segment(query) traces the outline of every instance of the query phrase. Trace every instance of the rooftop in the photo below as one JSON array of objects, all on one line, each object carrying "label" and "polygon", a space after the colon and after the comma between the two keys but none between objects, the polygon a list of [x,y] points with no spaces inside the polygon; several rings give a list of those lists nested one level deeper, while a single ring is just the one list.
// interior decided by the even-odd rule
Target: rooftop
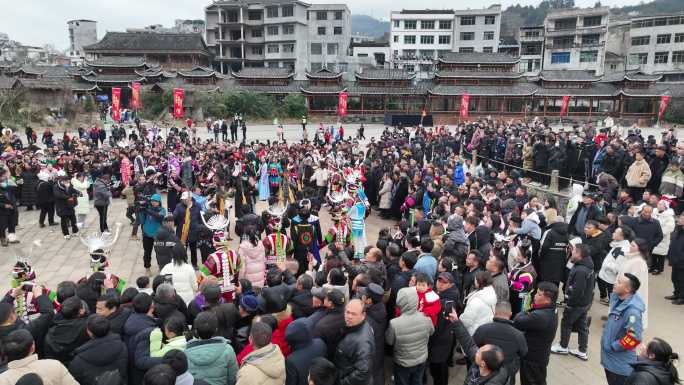
[{"label": "rooftop", "polygon": [[522,77],[523,73],[514,72],[492,71],[480,71],[458,70],[443,70],[435,73],[435,77],[440,78],[478,78],[501,79],[517,79]]},{"label": "rooftop", "polygon": [[466,53],[448,52],[444,56],[438,60],[443,63],[458,64],[515,64],[521,61],[519,57],[510,55],[505,53],[482,53],[478,52],[470,53]]},{"label": "rooftop", "polygon": [[394,69],[368,69],[361,72],[356,72],[355,75],[357,79],[372,80],[411,80],[416,76],[410,72],[404,70]]},{"label": "rooftop", "polygon": [[342,72],[333,71],[325,68],[324,68],[314,72],[306,72],[305,75],[307,78],[322,79],[336,79],[342,76]]},{"label": "rooftop", "polygon": [[146,60],[142,57],[133,57],[113,56],[111,57],[101,57],[91,61],[86,60],[85,64],[88,66],[97,67],[129,67],[127,68],[136,67],[141,67],[146,65]]},{"label": "rooftop", "polygon": [[434,9],[410,10],[403,9],[402,11],[396,12],[394,13],[405,14],[454,14],[454,10],[452,9],[448,9],[438,10]]},{"label": "rooftop", "polygon": [[293,77],[294,73],[291,69],[287,68],[276,68],[258,67],[256,68],[244,68],[237,72],[231,72],[232,76],[236,78],[259,79],[265,78],[270,79],[285,79]]},{"label": "rooftop", "polygon": [[600,77],[595,76],[592,71],[576,70],[542,70],[539,75],[540,79],[545,81],[568,82],[595,82],[600,80]]},{"label": "rooftop", "polygon": [[150,32],[148,33],[107,32],[103,38],[97,43],[83,47],[86,52],[91,51],[119,51],[123,52],[134,51],[143,51],[170,52],[187,51],[198,52],[210,54],[201,34],[191,33],[166,33],[162,34]]}]

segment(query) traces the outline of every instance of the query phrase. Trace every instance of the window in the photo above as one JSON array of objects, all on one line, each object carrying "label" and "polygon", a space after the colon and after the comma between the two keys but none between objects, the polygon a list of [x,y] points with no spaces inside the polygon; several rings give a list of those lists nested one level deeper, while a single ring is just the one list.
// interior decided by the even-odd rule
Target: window
[{"label": "window", "polygon": [[322,63],[318,62],[319,63],[311,63],[311,71],[314,72],[315,72],[322,69]]},{"label": "window", "polygon": [[270,53],[279,53],[279,45],[277,44],[269,44],[267,47],[267,52]]},{"label": "window", "polygon": [[257,29],[252,29],[251,32],[251,36],[254,38],[259,38],[263,37],[263,29],[259,28]]},{"label": "window", "polygon": [[675,35],[674,42],[677,43],[683,43],[684,41],[684,33],[676,33]]},{"label": "window", "polygon": [[435,22],[432,20],[423,20],[420,22],[421,28],[422,29],[430,29],[430,30],[435,28]]},{"label": "window", "polygon": [[320,35],[325,35],[326,33],[326,27],[318,27],[317,30],[317,34]]},{"label": "window", "polygon": [[394,35],[393,37],[393,41],[394,43],[398,43],[399,41],[399,37],[398,35]]},{"label": "window", "polygon": [[584,17],[583,20],[583,26],[585,27],[600,26],[601,24],[602,17],[600,16],[592,16],[590,17]]},{"label": "window", "polygon": [[269,36],[273,36],[278,35],[278,26],[268,26],[267,29],[267,33]]},{"label": "window", "polygon": [[327,46],[327,54],[330,55],[337,55],[338,49],[338,44],[336,43],[328,43]]},{"label": "window", "polygon": [[294,24],[284,24],[283,27],[283,35],[290,35],[294,34],[295,28]]},{"label": "window", "polygon": [[634,54],[630,54],[629,59],[629,64],[632,65],[643,65],[647,64],[648,60],[648,53],[636,53]]},{"label": "window", "polygon": [[225,22],[229,22],[233,23],[238,22],[238,13],[234,11],[229,11],[228,13],[227,11],[225,18]]},{"label": "window", "polygon": [[459,53],[473,53],[474,51],[474,47],[460,47],[459,49]]},{"label": "window", "polygon": [[420,50],[419,52],[419,56],[422,58],[426,58],[433,59],[434,57],[434,50]]},{"label": "window", "polygon": [[637,37],[632,37],[631,41],[631,45],[633,46],[648,45],[650,44],[650,36],[641,36]]},{"label": "window", "polygon": [[483,48],[482,52],[485,53],[493,53],[493,47],[483,47]]},{"label": "window", "polygon": [[668,18],[668,25],[673,25],[684,24],[684,16],[674,16],[676,17],[672,17]]},{"label": "window", "polygon": [[404,38],[404,44],[415,44],[416,40],[416,36],[412,35],[405,35]]},{"label": "window", "polygon": [[357,57],[367,57],[369,56],[368,53],[359,53],[358,52]]},{"label": "window", "polygon": [[449,50],[437,50],[437,52],[438,58],[442,58],[447,56],[451,51]]},{"label": "window", "polygon": [[263,55],[263,47],[258,46],[254,46],[250,48],[253,55]]},{"label": "window", "polygon": [[576,27],[576,22],[577,22],[576,18],[571,18],[567,19],[564,19],[556,20],[554,25],[556,30],[575,29]]},{"label": "window", "polygon": [[663,26],[667,25],[667,18],[659,18],[654,20],[654,25],[657,26]]},{"label": "window", "polygon": [[271,6],[266,8],[267,16],[269,18],[277,18],[279,14],[278,13],[279,10],[277,6]]},{"label": "window", "polygon": [[441,44],[451,44],[451,36],[449,35],[440,35],[438,38],[438,43]]},{"label": "window", "polygon": [[656,52],[655,55],[654,60],[654,64],[667,64],[668,62],[669,52]]},{"label": "window", "polygon": [[403,50],[403,57],[406,58],[415,58],[416,56],[416,50],[412,50],[413,49],[409,50]]},{"label": "window", "polygon": [[317,11],[316,14],[316,19],[319,20],[327,20],[327,12],[325,11]]},{"label": "window", "polygon": [[411,64],[407,64],[405,65],[404,66],[404,70],[408,71],[409,72],[414,72],[415,70],[415,66]]},{"label": "window", "polygon": [[460,35],[460,40],[466,41],[473,40],[474,40],[474,32],[461,32]]},{"label": "window", "polygon": [[485,31],[483,34],[483,40],[494,40],[494,32],[492,31]]},{"label": "window", "polygon": [[570,62],[570,52],[555,52],[557,53],[552,53],[551,59],[551,63],[554,64],[569,64]]},{"label": "window", "polygon": [[417,24],[416,20],[404,20],[404,29],[416,29],[416,24]]},{"label": "window", "polygon": [[286,53],[292,53],[294,52],[295,44],[293,43],[286,43],[288,44],[283,44],[283,52]]},{"label": "window", "polygon": [[248,19],[251,20],[261,20],[262,18],[262,11],[257,11],[253,10],[248,12]]},{"label": "window", "polygon": [[475,16],[461,16],[460,21],[460,25],[475,25]]},{"label": "window", "polygon": [[672,56],[672,63],[679,64],[680,64],[684,63],[684,51],[673,51]]},{"label": "window", "polygon": [[485,16],[485,25],[491,25],[495,24],[496,18],[496,16]]},{"label": "window", "polygon": [[580,63],[593,63],[597,61],[598,55],[598,51],[581,51],[580,54]]},{"label": "window", "polygon": [[439,23],[439,29],[450,29],[452,28],[452,24],[451,20],[440,20]]},{"label": "window", "polygon": [[314,55],[321,55],[322,53],[322,44],[320,43],[311,43],[311,54]]},{"label": "window", "polygon": [[400,28],[400,20],[394,20],[393,23],[393,27],[396,28]]},{"label": "window", "polygon": [[282,17],[292,17],[293,15],[293,6],[291,5],[287,5],[282,7]]},{"label": "window", "polygon": [[657,35],[657,44],[669,44],[671,40],[671,34],[661,34]]},{"label": "window", "polygon": [[337,20],[342,20],[343,18],[343,11],[335,11],[334,14],[334,19]]},{"label": "window", "polygon": [[342,35],[343,31],[342,27],[334,27],[334,35]]},{"label": "window", "polygon": [[422,35],[424,36],[420,36],[420,43],[423,44],[434,44],[434,36],[430,36]]},{"label": "window", "polygon": [[421,72],[431,72],[432,70],[432,65],[430,64],[420,64],[420,66],[419,67]]},{"label": "window", "polygon": [[586,35],[582,35],[582,45],[585,46],[599,45],[600,36],[599,34],[590,34]]}]

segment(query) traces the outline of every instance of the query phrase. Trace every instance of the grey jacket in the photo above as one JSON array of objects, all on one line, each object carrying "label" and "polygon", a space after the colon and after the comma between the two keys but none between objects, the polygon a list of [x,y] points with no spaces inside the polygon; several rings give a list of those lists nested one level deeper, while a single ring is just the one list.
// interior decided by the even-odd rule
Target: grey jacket
[{"label": "grey jacket", "polygon": [[434,330],[431,319],[426,316],[417,310],[418,296],[415,287],[406,287],[398,291],[396,303],[401,312],[400,316],[391,320],[385,334],[385,342],[394,346],[394,362],[403,367],[410,367],[426,362],[428,355],[428,341]]},{"label": "grey jacket", "polygon": [[497,304],[501,303],[505,303],[509,302],[509,285],[506,273],[503,272],[493,277],[493,282],[492,286],[493,286],[496,293],[497,299]]},{"label": "grey jacket", "polygon": [[93,184],[93,190],[94,206],[106,206],[110,204],[110,200],[112,196],[111,192],[106,184],[100,179],[96,179],[96,180]]}]

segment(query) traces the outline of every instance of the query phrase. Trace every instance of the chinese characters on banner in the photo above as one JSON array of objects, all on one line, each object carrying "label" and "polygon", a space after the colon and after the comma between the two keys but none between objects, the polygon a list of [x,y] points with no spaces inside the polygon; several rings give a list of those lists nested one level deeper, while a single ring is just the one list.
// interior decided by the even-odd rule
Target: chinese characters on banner
[{"label": "chinese characters on banner", "polygon": [[569,105],[570,97],[571,96],[563,96],[562,99],[562,104],[560,112],[560,116],[563,117],[561,116],[567,115]]},{"label": "chinese characters on banner", "polygon": [[136,110],[140,108],[141,107],[140,98],[140,83],[138,82],[133,82],[131,86],[132,90],[132,92],[131,107]]},{"label": "chinese characters on banner", "polygon": [[121,93],[121,89],[119,88],[112,88],[112,104],[111,115],[113,120],[118,123],[120,121],[121,117],[120,109]]},{"label": "chinese characters on banner", "polygon": [[174,110],[173,115],[175,119],[182,119],[184,116],[183,99],[184,101],[184,90],[181,88],[174,88],[173,92]]},{"label": "chinese characters on banner", "polygon": [[338,102],[338,115],[341,116],[346,116],[347,114],[347,109],[348,93],[346,92],[340,92]]},{"label": "chinese characters on banner", "polygon": [[666,110],[669,103],[670,98],[671,97],[667,95],[663,95],[661,98],[659,109],[658,119],[662,119],[663,116]]},{"label": "chinese characters on banner", "polygon": [[469,115],[469,98],[470,98],[469,94],[464,94],[461,99],[460,112],[460,118],[465,119],[467,119]]}]

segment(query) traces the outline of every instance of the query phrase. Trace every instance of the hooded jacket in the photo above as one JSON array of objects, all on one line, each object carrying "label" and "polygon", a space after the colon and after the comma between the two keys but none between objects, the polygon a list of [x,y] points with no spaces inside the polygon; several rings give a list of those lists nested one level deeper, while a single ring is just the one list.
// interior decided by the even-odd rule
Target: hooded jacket
[{"label": "hooded jacket", "polygon": [[661,212],[658,210],[654,210],[653,214],[660,224],[663,237],[661,241],[656,245],[652,252],[653,254],[658,255],[666,255],[669,247],[670,241],[670,237],[671,233],[675,230],[675,216],[674,212],[671,208],[667,208],[667,209]]},{"label": "hooded jacket", "polygon": [[428,341],[434,330],[431,320],[422,313],[417,311],[418,297],[415,287],[409,287],[400,289],[397,295],[397,305],[401,312],[400,316],[391,320],[385,334],[385,340],[387,344],[394,346],[394,362],[403,367],[410,367],[426,362],[428,355]]},{"label": "hooded jacket", "polygon": [[489,285],[479,290],[472,292],[466,297],[465,304],[465,309],[459,318],[472,336],[478,327],[493,320],[494,312],[497,301],[497,296],[493,286]]},{"label": "hooded jacket", "polygon": [[245,359],[237,375],[237,385],[283,385],[286,379],[285,362],[284,358],[278,346],[273,344],[269,344],[261,348],[250,353]]},{"label": "hooded jacket", "polygon": [[319,338],[313,338],[306,319],[299,319],[291,323],[287,328],[285,334],[285,339],[292,350],[289,356],[285,359],[286,381],[286,385],[308,385],[308,374],[311,362],[314,358],[325,356],[327,351],[325,343]]},{"label": "hooded jacket", "polygon": [[74,358],[69,366],[69,371],[78,382],[82,385],[99,385],[99,377],[105,373],[110,372],[124,383],[127,381],[128,365],[128,352],[126,346],[120,339],[118,335],[111,333],[103,337],[93,339],[76,349]]},{"label": "hooded jacket", "polygon": [[637,359],[636,346],[630,347],[625,341],[631,338],[641,342],[642,338],[642,315],[645,310],[645,305],[638,293],[636,293],[621,301],[616,294],[611,294],[610,303],[610,309],[607,322],[605,323],[601,341],[601,363],[604,368],[609,371],[620,375],[627,376],[632,372],[632,364],[636,363]]},{"label": "hooded jacket", "polygon": [[74,355],[76,349],[85,343],[88,342],[89,338],[86,333],[87,318],[82,317],[71,319],[61,319],[54,321],[47,334],[45,340],[45,358],[57,359],[66,366],[68,366]]},{"label": "hooded jacket", "polygon": [[536,212],[532,212],[524,219],[519,229],[515,229],[514,232],[521,235],[526,235],[536,240],[540,240],[541,236],[541,230],[539,226],[540,220],[538,215]]},{"label": "hooded jacket", "polygon": [[639,357],[636,363],[631,364],[633,370],[623,385],[675,385],[672,381],[670,371],[663,366],[662,363],[643,359]]},{"label": "hooded jacket", "polygon": [[468,252],[469,244],[468,238],[466,237],[463,226],[463,218],[458,215],[453,215],[448,218],[447,227],[448,234],[444,243],[443,252],[442,251],[443,256],[452,256],[457,258],[455,259],[464,259]]},{"label": "hooded jacket", "polygon": [[592,259],[588,256],[575,263],[569,273],[568,279],[565,288],[565,298],[568,307],[583,307],[591,304],[593,297],[593,290],[595,283],[595,278],[594,267]]},{"label": "hooded jacket", "polygon": [[648,328],[648,316],[649,302],[648,298],[649,290],[649,275],[648,270],[649,268],[643,256],[639,253],[633,253],[627,252],[625,255],[625,261],[620,265],[620,269],[618,272],[618,277],[626,273],[630,273],[636,276],[640,280],[641,285],[638,292],[641,300],[644,304],[645,309],[642,316],[642,326],[644,330]]},{"label": "hooded jacket", "polygon": [[543,235],[541,241],[541,246],[539,254],[539,281],[559,282],[563,280],[567,256],[568,234],[568,226],[566,223],[558,222],[550,225]]},{"label": "hooded jacket", "polygon": [[202,379],[206,381],[211,385],[235,385],[238,368],[234,351],[227,340],[222,337],[213,337],[206,340],[192,339],[186,346],[185,352],[188,360],[188,369],[195,379]]}]

